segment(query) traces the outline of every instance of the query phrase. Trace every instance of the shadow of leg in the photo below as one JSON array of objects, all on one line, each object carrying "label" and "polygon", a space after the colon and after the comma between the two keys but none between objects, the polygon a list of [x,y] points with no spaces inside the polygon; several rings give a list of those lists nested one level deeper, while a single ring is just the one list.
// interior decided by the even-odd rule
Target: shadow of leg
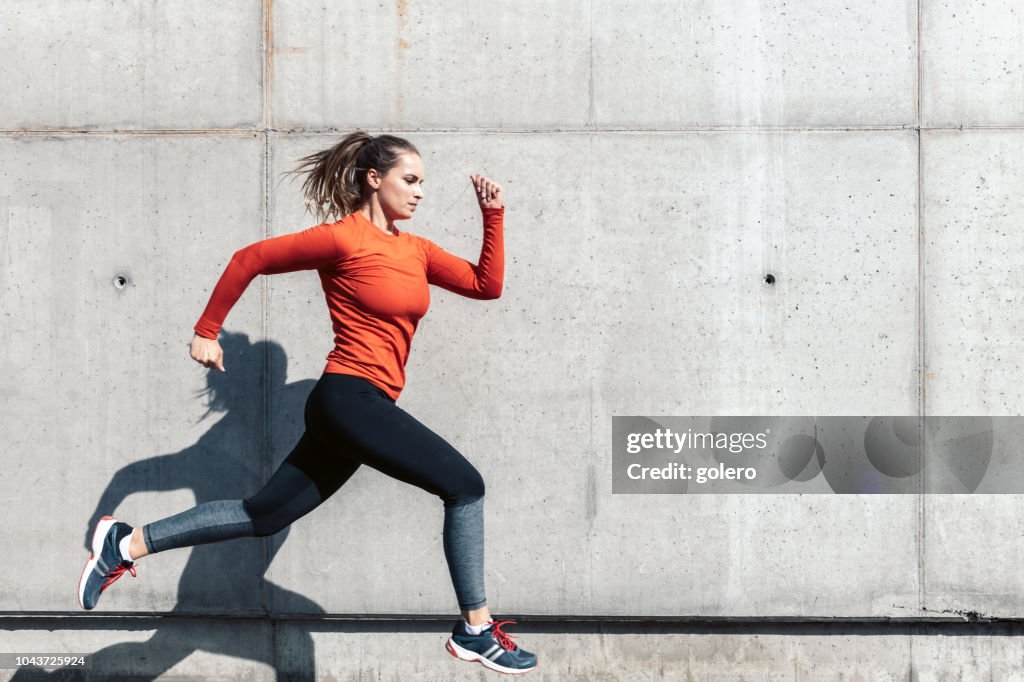
[{"label": "shadow of leg", "polygon": [[266,585],[269,606],[277,611],[298,614],[309,614],[311,620],[293,620],[279,621],[277,625],[278,668],[281,680],[314,680],[316,668],[315,646],[309,630],[310,623],[315,621],[318,615],[325,613],[324,609],[318,604],[304,595],[281,587],[268,581]]},{"label": "shadow of leg", "polygon": [[51,672],[37,668],[20,668],[8,679],[12,681],[25,682],[32,680],[45,680],[49,682],[83,682],[89,680],[88,671],[81,669],[58,669]]},{"label": "shadow of leg", "polygon": [[310,632],[301,630],[306,626],[307,621],[295,621],[283,625],[279,631],[278,640],[279,655],[278,660],[278,679],[293,682],[312,682],[316,679],[316,665],[314,643]]}]

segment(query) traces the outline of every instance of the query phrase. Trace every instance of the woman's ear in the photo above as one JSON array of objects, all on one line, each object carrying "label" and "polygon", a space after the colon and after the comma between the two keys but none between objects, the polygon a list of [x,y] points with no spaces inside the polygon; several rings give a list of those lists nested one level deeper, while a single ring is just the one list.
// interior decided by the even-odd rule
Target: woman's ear
[{"label": "woman's ear", "polygon": [[379,189],[381,183],[381,179],[380,175],[376,169],[371,167],[367,170],[366,179],[367,177],[367,182],[372,189]]}]

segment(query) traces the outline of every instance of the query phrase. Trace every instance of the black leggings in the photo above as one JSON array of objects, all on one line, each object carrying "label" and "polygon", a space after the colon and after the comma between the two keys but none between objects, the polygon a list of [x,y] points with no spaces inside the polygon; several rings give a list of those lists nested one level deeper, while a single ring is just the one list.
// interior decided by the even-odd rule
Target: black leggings
[{"label": "black leggings", "polygon": [[484,483],[478,471],[453,447],[399,407],[384,391],[361,377],[338,374],[323,374],[308,398],[305,409],[306,430],[296,446],[262,489],[246,499],[208,502],[181,513],[146,525],[142,532],[150,553],[237,537],[273,535],[314,509],[341,487],[362,464],[437,495],[443,500],[445,512],[443,535],[445,554],[461,610],[471,610],[485,606],[483,574],[483,511]]}]

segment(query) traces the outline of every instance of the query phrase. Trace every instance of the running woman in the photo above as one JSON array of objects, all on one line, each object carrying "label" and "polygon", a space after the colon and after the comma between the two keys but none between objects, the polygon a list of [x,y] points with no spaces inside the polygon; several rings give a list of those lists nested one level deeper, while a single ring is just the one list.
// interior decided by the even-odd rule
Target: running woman
[{"label": "running woman", "polygon": [[319,275],[333,325],[335,345],[305,407],[305,431],[296,446],[262,489],[247,499],[206,502],[181,513],[136,528],[105,515],[94,529],[91,552],[78,585],[79,604],[93,610],[103,592],[127,571],[136,576],[135,562],[150,553],[241,537],[273,535],[316,508],[342,486],[362,464],[439,496],[444,504],[443,547],[461,614],[445,647],[454,657],[506,673],[525,673],[537,666],[537,657],[514,644],[502,626],[515,621],[492,621],[484,593],[483,479],[477,470],[452,446],[395,404],[405,382],[404,370],[416,326],[429,307],[429,283],[473,299],[496,299],[502,292],[504,267],[502,186],[481,175],[470,175],[483,217],[483,244],[477,265],[450,254],[429,240],[399,230],[394,223],[411,218],[423,196],[423,162],[416,148],[404,138],[355,131],[332,148],[304,157],[291,173],[306,173],[303,189],[307,205],[323,223],[304,231],[264,240],[237,251],[214,288],[208,304],[194,329],[190,357],[205,367],[225,371],[218,335],[226,316],[255,276],[315,269]]}]

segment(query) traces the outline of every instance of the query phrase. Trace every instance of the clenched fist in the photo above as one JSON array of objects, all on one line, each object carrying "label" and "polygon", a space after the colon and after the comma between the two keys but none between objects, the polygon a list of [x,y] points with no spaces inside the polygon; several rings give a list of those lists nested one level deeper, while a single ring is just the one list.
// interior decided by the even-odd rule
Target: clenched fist
[{"label": "clenched fist", "polygon": [[470,175],[470,178],[475,188],[479,204],[481,208],[499,208],[503,207],[503,189],[500,185],[481,175]]},{"label": "clenched fist", "polygon": [[195,334],[191,342],[190,351],[191,358],[205,367],[218,369],[223,372],[226,371],[223,364],[223,352],[217,340],[213,339],[209,339]]}]

